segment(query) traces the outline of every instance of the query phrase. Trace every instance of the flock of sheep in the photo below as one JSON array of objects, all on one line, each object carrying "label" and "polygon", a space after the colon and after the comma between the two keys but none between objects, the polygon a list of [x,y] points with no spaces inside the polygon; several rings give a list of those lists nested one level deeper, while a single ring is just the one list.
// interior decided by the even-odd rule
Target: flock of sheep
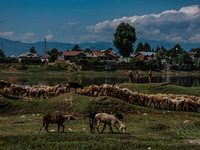
[{"label": "flock of sheep", "polygon": [[[154,108],[164,109],[168,110],[185,111],[185,110],[190,111],[195,111],[195,112],[199,111],[200,105],[200,97],[184,95],[162,94],[146,94],[132,91],[126,88],[123,88],[117,85],[112,85],[106,84],[100,85],[91,85],[87,88],[83,89],[83,86],[75,82],[71,82],[67,83],[65,87],[61,85],[51,86],[53,87],[47,86],[36,86],[32,87],[28,86],[24,88],[20,86],[15,84],[11,84],[6,81],[0,80],[0,92],[2,95],[19,96],[24,97],[39,98],[41,97],[46,98],[52,96],[57,96],[64,93],[72,91],[71,90],[72,87],[76,93],[84,95],[97,97],[98,96],[111,96],[122,99],[124,101],[132,104]],[[126,127],[120,120],[117,116],[111,115],[104,113],[100,113],[96,114],[92,114],[94,115],[89,117],[91,121],[90,125],[91,133],[94,133],[96,127],[99,134],[99,128],[101,121],[104,125],[102,132],[103,132],[107,124],[108,124],[112,133],[113,131],[111,125],[115,126],[118,131],[126,132]],[[49,123],[58,123],[58,133],[62,125],[64,132],[64,127],[63,123],[67,120],[68,121],[74,117],[67,115],[58,115],[52,114],[50,115],[44,115],[42,125],[40,128],[39,133],[44,126],[47,132],[48,132]],[[119,128],[114,124],[119,124]]]},{"label": "flock of sheep", "polygon": [[126,88],[123,88],[117,85],[104,84],[102,85],[90,85],[89,88],[84,88],[83,90],[83,86],[75,82],[70,82],[66,84],[66,86],[59,85],[53,86],[40,86],[42,85],[32,87],[28,86],[24,88],[18,85],[8,83],[8,82],[1,80],[0,81],[0,92],[5,95],[16,96],[29,97],[34,98],[38,98],[42,97],[45,98],[53,96],[57,96],[64,93],[72,91],[71,90],[72,87],[76,93],[84,95],[97,97],[98,96],[112,96],[121,99],[126,102],[137,105],[144,106],[152,108],[156,108],[160,109],[182,111],[192,111],[196,112],[199,111],[200,105],[200,97],[185,95],[162,94],[147,94],[136,92],[134,92]]},{"label": "flock of sheep", "polygon": [[99,86],[97,85],[90,85],[88,89],[79,89],[78,88],[77,93],[84,95],[93,96],[111,96],[122,99],[124,101],[132,104],[149,107],[152,108],[157,108],[165,110],[187,111],[192,111],[196,112],[199,111],[200,107],[200,97],[185,95],[164,94],[147,94],[136,92],[134,92],[126,88],[121,88],[120,86],[116,85],[115,85],[104,84]]},{"label": "flock of sheep", "polygon": [[0,80],[0,93],[6,96],[23,97],[21,98],[28,97],[33,98],[40,99],[41,97],[45,99],[46,98],[47,98],[60,95],[65,93],[70,92],[70,88],[73,87],[74,87],[76,91],[76,87],[80,87],[83,88],[82,85],[78,84],[74,82],[70,82],[66,84],[66,86],[59,85],[53,86],[37,85],[39,86],[27,86],[24,88],[16,84],[10,84],[10,83],[6,81]]}]

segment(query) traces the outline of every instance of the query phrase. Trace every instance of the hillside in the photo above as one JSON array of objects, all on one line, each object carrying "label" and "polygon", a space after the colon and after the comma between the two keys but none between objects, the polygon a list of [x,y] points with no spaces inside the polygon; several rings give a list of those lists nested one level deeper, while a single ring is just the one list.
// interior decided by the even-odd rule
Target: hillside
[{"label": "hillside", "polygon": [[[174,111],[161,110],[157,109],[152,109],[135,105],[129,104],[118,99],[111,97],[101,96],[103,97],[92,97],[71,93],[67,93],[59,96],[47,99],[20,99],[18,100],[8,99],[0,97],[0,147],[4,149],[78,149],[82,150],[97,149],[114,149],[119,150],[124,149],[128,150],[137,149],[156,149],[160,150],[167,149],[173,150],[182,149],[189,149],[194,150],[198,149],[200,144],[199,133],[200,126],[199,113],[190,112]],[[114,134],[110,133],[108,125],[102,134],[97,134],[97,130],[94,134],[90,133],[88,113],[94,111],[112,113],[122,113],[124,117],[121,121],[127,126],[127,133],[125,134],[120,133],[113,127]],[[61,133],[57,133],[57,124],[50,124],[48,129],[51,133],[47,133],[44,128],[43,128],[39,134],[38,131],[41,125],[42,115],[51,113],[60,114],[73,114],[75,120],[66,121],[64,124],[65,128],[65,132]],[[180,87],[168,86],[161,88],[158,87],[159,84],[155,84],[149,85],[145,90],[146,84],[142,84],[138,87],[135,85],[124,84],[121,86],[129,88],[134,91],[136,90],[147,93],[170,92],[193,94],[198,94],[199,88],[192,88],[192,90],[186,91],[187,88],[180,89]],[[103,123],[100,124],[100,132],[103,127]]]},{"label": "hillside", "polygon": [[[0,42],[4,43],[2,48],[6,56],[9,56],[14,55],[17,57],[21,54],[27,52],[29,52],[30,49],[33,45],[35,47],[36,51],[39,55],[44,55],[44,43],[43,41],[34,43],[23,43],[19,41],[12,41],[7,39],[1,38],[0,37]],[[91,43],[87,42],[89,43],[77,43],[81,49],[90,48],[91,50],[93,46],[95,50],[102,50],[110,48],[113,48],[113,51],[118,52],[118,50],[114,47],[113,43],[109,42],[101,42]],[[146,42],[148,42],[150,44],[151,48],[156,49],[158,45],[159,47],[163,46],[167,49],[170,49],[174,47],[176,43],[169,42],[165,41],[158,41],[142,39],[138,39],[134,45],[134,48],[135,50],[139,42],[142,42],[143,44]],[[57,48],[59,51],[68,50],[66,49],[70,50],[77,44],[75,43],[70,43],[52,42],[46,42],[47,50],[51,50],[53,48]],[[196,48],[200,46],[199,45],[198,43],[189,44],[185,43],[180,43],[181,47],[188,51],[192,48]]]}]

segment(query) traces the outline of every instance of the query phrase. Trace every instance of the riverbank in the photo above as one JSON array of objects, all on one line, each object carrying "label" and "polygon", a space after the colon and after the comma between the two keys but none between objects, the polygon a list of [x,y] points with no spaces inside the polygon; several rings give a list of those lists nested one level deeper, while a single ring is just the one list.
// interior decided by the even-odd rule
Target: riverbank
[{"label": "riverbank", "polygon": [[[162,110],[158,109],[152,109],[127,103],[117,98],[104,96],[100,97],[94,97],[81,95],[74,93],[66,93],[59,96],[46,99],[25,99],[13,100],[0,97],[0,147],[4,149],[81,149],[87,150],[92,149],[127,149],[156,149],[160,150],[167,149],[173,150],[180,149],[198,149],[199,147],[200,113]],[[87,115],[91,111],[105,112],[114,114],[117,113],[122,113],[124,117],[121,121],[127,126],[127,133],[125,134],[118,133],[116,129],[113,127],[115,134],[109,133],[108,125],[103,134],[97,134],[97,130],[94,135],[90,133],[89,122]],[[137,91],[145,93],[167,93],[195,95],[199,95],[199,88],[187,88],[165,84],[165,86],[161,84],[120,84],[120,86],[128,88],[133,91]],[[49,124],[49,134],[43,128],[40,134],[38,131],[41,125],[42,116],[46,114],[73,114],[75,121],[69,121],[64,123],[65,127],[65,133],[57,133],[57,124]],[[102,129],[104,124],[100,124],[100,132]]]},{"label": "riverbank", "polygon": [[[17,63],[15,64],[0,64],[0,74],[3,76],[49,76],[70,76],[74,75],[83,76],[122,76],[127,75],[128,71],[128,70],[105,71],[84,71],[78,70],[72,66],[67,65],[56,65],[52,66],[44,65],[26,65]],[[200,71],[196,70],[192,71],[176,71],[172,70],[168,71],[158,70],[152,72],[153,76],[162,75],[182,76],[191,76],[196,75],[194,76],[200,75]],[[148,76],[148,71],[138,70],[141,77],[142,76]],[[133,70],[134,73],[137,70]],[[70,71],[68,71],[70,66]]]},{"label": "riverbank", "polygon": [[[117,76],[121,76],[128,75],[128,70],[109,71],[75,71],[57,70],[48,70],[50,71],[42,70],[17,70],[14,71],[0,70],[1,76],[42,76],[40,75],[47,76],[74,76],[72,75],[79,76]],[[155,76],[165,75],[176,76],[200,76],[200,71],[196,70],[197,71],[175,71],[169,70],[171,71],[152,71],[152,75]],[[138,70],[140,76],[148,76],[148,71]],[[133,70],[134,73],[137,70]]]}]

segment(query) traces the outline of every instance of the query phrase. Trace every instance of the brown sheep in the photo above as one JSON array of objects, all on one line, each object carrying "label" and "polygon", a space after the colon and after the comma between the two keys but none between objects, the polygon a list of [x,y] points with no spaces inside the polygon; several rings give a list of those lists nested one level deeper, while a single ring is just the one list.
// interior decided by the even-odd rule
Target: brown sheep
[{"label": "brown sheep", "polygon": [[57,88],[55,95],[58,96],[58,95],[66,93],[66,88],[64,87],[61,87]]},{"label": "brown sheep", "polygon": [[181,98],[183,99],[171,99],[170,102],[169,106],[171,110],[181,111],[183,107],[185,100],[186,99]]},{"label": "brown sheep", "polygon": [[197,111],[198,109],[199,107],[200,109],[200,104],[197,102],[192,100],[192,99],[188,99],[184,101],[183,108],[183,112],[186,108],[187,111],[191,110],[192,111]]},{"label": "brown sheep", "polygon": [[10,91],[10,88],[6,87],[3,89],[3,90],[2,94],[7,95],[9,95]]},{"label": "brown sheep", "polygon": [[100,86],[96,85],[90,85],[89,88],[89,92],[91,96],[94,96],[94,93],[97,92],[95,96],[99,96],[98,95],[100,91]]},{"label": "brown sheep", "polygon": [[16,93],[22,90],[22,87],[18,85],[14,84],[11,84],[10,89],[10,95],[16,95]]},{"label": "brown sheep", "polygon": [[65,120],[69,121],[71,118],[73,121],[73,117],[70,115],[62,115],[50,114],[52,115],[47,115],[43,116],[42,124],[39,130],[39,134],[41,130],[45,125],[45,128],[48,133],[49,132],[48,129],[48,127],[50,123],[53,124],[58,124],[58,133],[60,129],[60,125],[61,126],[63,127],[63,131],[61,132],[64,132],[64,127],[63,122],[64,124]]},{"label": "brown sheep", "polygon": [[10,87],[12,85],[8,82],[3,80],[0,80],[0,89],[3,89],[5,87]]},{"label": "brown sheep", "polygon": [[[126,127],[116,116],[107,114],[108,113],[99,113],[95,115],[93,125],[93,131],[92,133],[96,132],[95,131],[95,126],[97,129],[98,133],[100,133],[99,131],[99,127],[101,122],[105,123],[104,126],[103,130],[100,132],[103,133],[103,132],[105,128],[105,127],[107,123],[110,127],[111,132],[113,133],[113,131],[111,125],[114,125],[115,127],[118,131],[119,133],[121,129],[123,133],[126,133]],[[119,128],[114,124],[119,124],[120,126]]]}]

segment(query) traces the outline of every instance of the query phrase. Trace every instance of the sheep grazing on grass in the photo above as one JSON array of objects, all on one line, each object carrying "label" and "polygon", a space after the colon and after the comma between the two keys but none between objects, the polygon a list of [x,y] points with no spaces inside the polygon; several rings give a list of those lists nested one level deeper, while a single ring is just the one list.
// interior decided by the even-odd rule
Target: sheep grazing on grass
[{"label": "sheep grazing on grass", "polygon": [[[126,133],[126,127],[116,116],[107,114],[108,113],[99,113],[95,115],[93,125],[93,129],[92,133],[96,132],[95,131],[95,128],[97,128],[98,133],[100,133],[99,131],[99,127],[101,122],[104,123],[105,123],[104,126],[103,130],[101,132],[102,134],[107,124],[110,126],[110,129],[113,134],[113,131],[111,125],[113,125],[118,131],[119,133],[120,131],[120,130],[124,133]],[[119,128],[115,125],[118,124],[121,126]]]},{"label": "sheep grazing on grass", "polygon": [[63,131],[61,132],[64,132],[64,127],[63,122],[64,124],[65,120],[69,121],[70,119],[73,120],[74,120],[72,116],[70,115],[62,115],[50,114],[52,115],[47,115],[43,116],[42,124],[39,130],[39,134],[41,130],[45,125],[45,128],[48,133],[49,132],[48,129],[48,127],[50,123],[53,124],[58,124],[58,133],[60,129],[60,125],[61,126],[63,127]]}]

